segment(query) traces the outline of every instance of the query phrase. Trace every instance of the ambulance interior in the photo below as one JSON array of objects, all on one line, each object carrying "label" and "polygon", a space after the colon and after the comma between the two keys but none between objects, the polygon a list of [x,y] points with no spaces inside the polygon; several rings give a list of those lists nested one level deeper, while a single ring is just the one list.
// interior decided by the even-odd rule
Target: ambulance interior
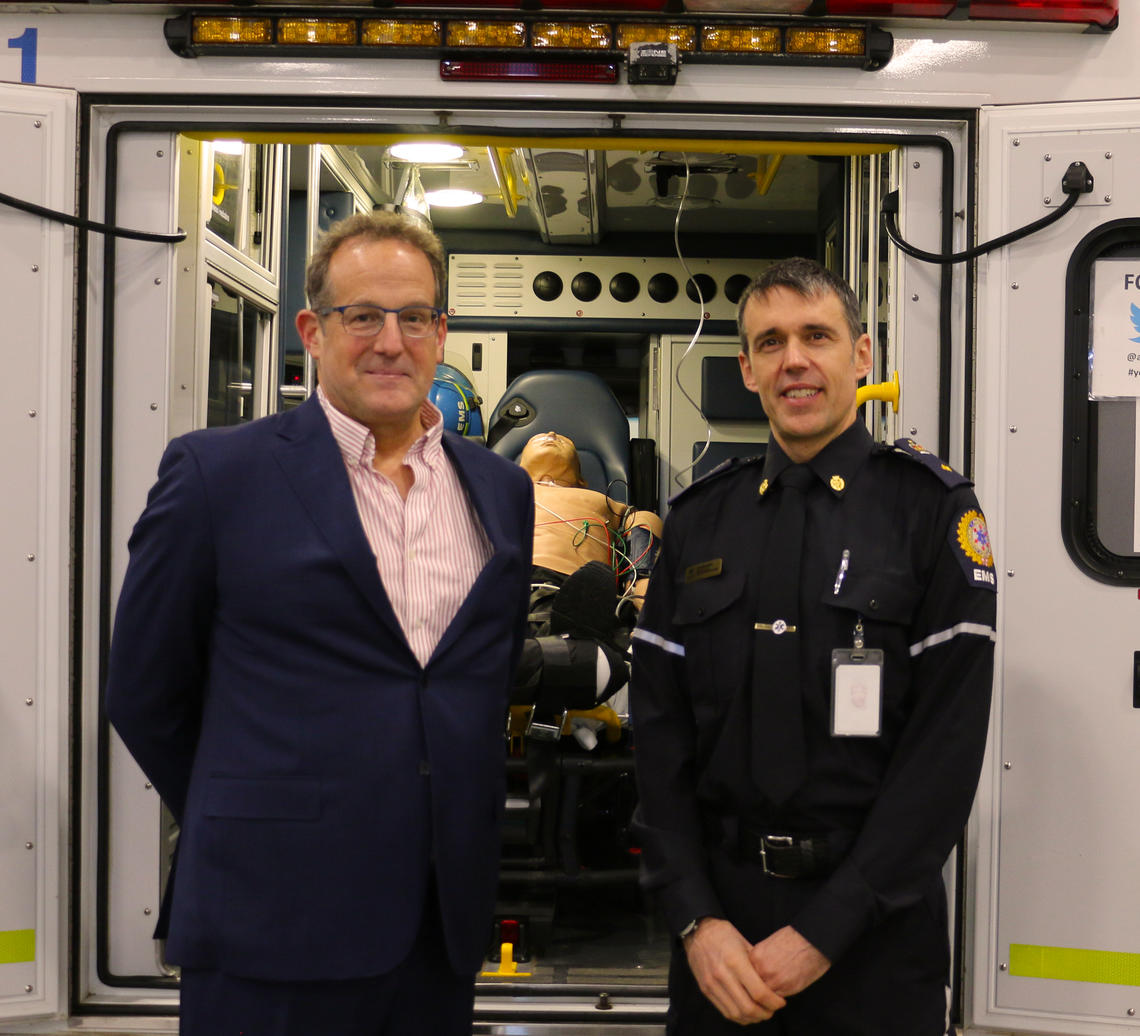
[{"label": "ambulance interior", "polygon": [[[251,133],[232,128],[178,133],[178,217],[187,234],[177,262],[195,273],[178,291],[167,374],[183,393],[171,410],[169,436],[200,426],[238,423],[301,403],[315,387],[315,374],[297,338],[292,315],[303,306],[304,261],[320,228],[351,213],[393,206],[420,211],[443,240],[450,257],[446,361],[468,378],[478,397],[479,423],[467,429],[494,439],[497,414],[520,375],[547,371],[557,399],[558,372],[586,372],[603,382],[635,441],[650,444],[636,485],[593,487],[665,514],[669,497],[726,456],[760,453],[767,435],[761,407],[739,384],[734,313],[742,290],[768,259],[812,255],[849,276],[869,304],[868,323],[878,330],[873,381],[886,381],[894,361],[889,333],[889,273],[877,223],[867,215],[899,174],[899,149],[879,141],[746,139],[736,141],[612,140],[496,138],[473,143],[461,134],[407,134],[410,140],[455,143],[451,152],[407,158],[398,132],[299,140],[299,135]],[[509,783],[499,908],[479,989],[483,996],[663,995],[669,950],[668,932],[637,884],[638,846],[630,824],[636,802],[628,706],[619,694],[588,738],[568,732],[540,752],[527,752],[526,717],[513,716],[504,751]],[[153,914],[139,903],[158,904],[177,833],[113,735],[105,739],[100,774],[104,831],[99,844],[97,971],[102,988],[173,989],[178,977],[150,940]],[[890,411],[885,403],[866,408],[877,435],[886,434]],[[588,439],[596,422],[586,412],[575,429],[552,429]],[[534,433],[549,430],[541,408],[528,418]],[[117,524],[133,521],[125,506]]]}]

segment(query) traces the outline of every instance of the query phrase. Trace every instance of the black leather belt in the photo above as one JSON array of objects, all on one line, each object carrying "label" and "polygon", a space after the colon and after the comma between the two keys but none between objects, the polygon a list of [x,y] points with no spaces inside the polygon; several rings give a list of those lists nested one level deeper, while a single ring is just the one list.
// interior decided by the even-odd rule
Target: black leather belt
[{"label": "black leather belt", "polygon": [[820,834],[805,835],[774,830],[733,817],[714,817],[706,823],[713,838],[744,862],[759,865],[765,875],[778,878],[795,879],[824,877],[833,872],[840,862],[847,839]]}]

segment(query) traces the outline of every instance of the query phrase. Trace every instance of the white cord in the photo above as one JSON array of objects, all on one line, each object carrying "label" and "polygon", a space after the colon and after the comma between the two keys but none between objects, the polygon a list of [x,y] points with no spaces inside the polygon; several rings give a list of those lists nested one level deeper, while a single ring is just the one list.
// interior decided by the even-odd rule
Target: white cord
[{"label": "white cord", "polygon": [[693,406],[706,425],[706,440],[700,452],[689,465],[681,469],[672,477],[678,488],[683,488],[682,476],[693,470],[705,455],[710,447],[712,439],[712,428],[700,405],[685,389],[680,376],[682,365],[695,347],[702,331],[705,317],[703,296],[699,284],[690,271],[681,250],[679,235],[680,220],[689,189],[690,181],[690,168],[687,153],[682,153],[685,170],[684,184],[678,203],[677,212],[674,223],[674,243],[676,255],[687,278],[686,285],[691,282],[697,295],[699,308],[699,318],[695,331],[675,367],[674,379],[677,387],[686,400]]}]

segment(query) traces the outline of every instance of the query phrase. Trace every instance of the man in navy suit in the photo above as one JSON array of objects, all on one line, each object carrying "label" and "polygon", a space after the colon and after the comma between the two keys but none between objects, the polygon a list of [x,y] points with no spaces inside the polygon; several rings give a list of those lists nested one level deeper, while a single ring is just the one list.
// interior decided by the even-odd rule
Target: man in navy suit
[{"label": "man in navy suit", "polygon": [[533,493],[523,469],[448,431],[427,396],[446,335],[444,255],[437,237],[407,217],[374,212],[332,227],[310,261],[306,284],[310,306],[296,317],[301,338],[318,366],[319,390],[298,409],[237,427],[194,432],[171,442],[134,533],[111,646],[106,701],[109,718],[180,824],[180,843],[157,935],[167,938],[167,958],[182,966],[182,1030],[187,1036],[363,1036],[471,1034],[475,976],[490,934],[497,874],[504,777],[503,733],[508,691],[525,627],[533,536]]}]

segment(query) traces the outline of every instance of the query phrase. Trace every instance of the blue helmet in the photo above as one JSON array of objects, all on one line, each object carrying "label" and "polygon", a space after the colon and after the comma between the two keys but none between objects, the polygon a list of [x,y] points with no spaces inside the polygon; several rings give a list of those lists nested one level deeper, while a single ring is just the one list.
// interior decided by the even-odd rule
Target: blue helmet
[{"label": "blue helmet", "polygon": [[443,414],[444,427],[465,436],[481,438],[484,433],[480,406],[482,402],[467,376],[451,364],[441,363],[437,367],[428,398]]}]

